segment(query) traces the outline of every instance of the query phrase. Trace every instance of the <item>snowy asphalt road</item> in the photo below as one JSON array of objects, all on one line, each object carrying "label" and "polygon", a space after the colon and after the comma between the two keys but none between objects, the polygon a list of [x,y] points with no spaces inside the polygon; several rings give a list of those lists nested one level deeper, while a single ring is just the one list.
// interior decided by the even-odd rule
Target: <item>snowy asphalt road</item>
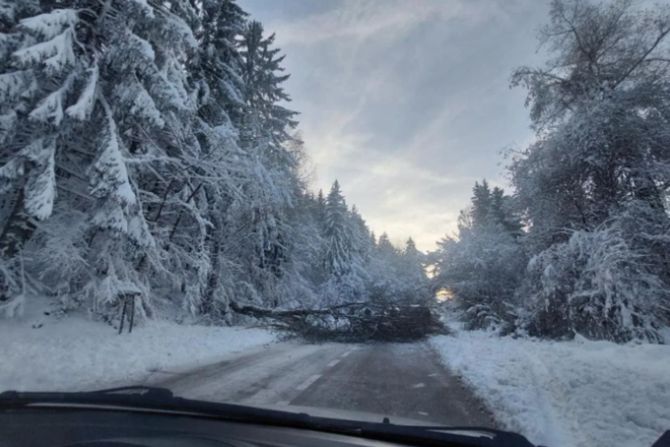
[{"label": "snowy asphalt road", "polygon": [[286,406],[315,407],[373,413],[433,422],[447,425],[494,426],[492,417],[470,390],[465,387],[457,377],[442,366],[437,355],[427,343],[401,344],[303,344],[295,342],[284,342],[188,372],[155,371],[149,379],[149,383],[170,388],[178,395],[191,398],[263,406]]}]

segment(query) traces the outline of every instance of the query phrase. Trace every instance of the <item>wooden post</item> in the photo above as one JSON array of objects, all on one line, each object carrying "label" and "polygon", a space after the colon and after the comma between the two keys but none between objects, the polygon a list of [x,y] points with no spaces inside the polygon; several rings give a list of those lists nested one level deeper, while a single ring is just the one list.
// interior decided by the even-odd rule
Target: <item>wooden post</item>
[{"label": "wooden post", "polygon": [[126,296],[123,296],[123,303],[122,308],[121,319],[118,333],[121,334],[123,330],[124,323],[125,317],[126,312],[127,302]]},{"label": "wooden post", "polygon": [[130,314],[129,329],[129,333],[133,332],[132,331],[134,319],[135,307],[135,300],[136,294],[131,294],[130,297],[131,303]]}]

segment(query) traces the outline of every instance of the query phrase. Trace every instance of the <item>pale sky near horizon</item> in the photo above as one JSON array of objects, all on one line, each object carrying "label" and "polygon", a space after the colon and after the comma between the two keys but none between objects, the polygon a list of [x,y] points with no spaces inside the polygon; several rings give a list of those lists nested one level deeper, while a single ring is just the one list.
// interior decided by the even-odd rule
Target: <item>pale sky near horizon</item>
[{"label": "pale sky near horizon", "polygon": [[523,147],[532,141],[524,90],[508,88],[512,70],[519,65],[536,65],[543,60],[538,51],[537,31],[547,20],[548,0],[239,0],[239,4],[265,27],[267,32],[276,32],[276,44],[286,56],[283,64],[291,77],[284,86],[293,99],[290,107],[300,112],[300,129],[310,161],[312,188],[328,190],[333,180],[338,179],[349,205],[355,204],[376,234],[387,232],[395,244],[412,236],[421,250],[434,250],[436,240],[454,232],[459,211],[468,205],[473,182],[485,177],[493,184],[507,186],[502,149]]}]

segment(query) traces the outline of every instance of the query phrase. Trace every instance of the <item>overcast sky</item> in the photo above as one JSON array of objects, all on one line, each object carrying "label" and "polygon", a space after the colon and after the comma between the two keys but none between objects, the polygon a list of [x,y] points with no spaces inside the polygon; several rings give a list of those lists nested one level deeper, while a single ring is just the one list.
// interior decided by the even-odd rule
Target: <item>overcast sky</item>
[{"label": "overcast sky", "polygon": [[511,70],[520,65],[536,65],[541,59],[536,38],[538,29],[546,20],[548,4],[547,0],[239,0],[240,5],[263,24],[268,32],[276,32],[276,42],[286,55],[284,65],[291,76],[285,87],[293,99],[291,106],[300,113],[300,127],[313,170],[312,187],[327,190],[334,179],[339,180],[349,205],[355,204],[376,234],[386,231],[395,243],[412,235],[421,249],[429,250],[446,234],[453,234],[459,210],[468,205],[473,182],[484,177],[501,186],[507,185],[501,149],[524,147],[532,138],[522,89],[509,90]]}]

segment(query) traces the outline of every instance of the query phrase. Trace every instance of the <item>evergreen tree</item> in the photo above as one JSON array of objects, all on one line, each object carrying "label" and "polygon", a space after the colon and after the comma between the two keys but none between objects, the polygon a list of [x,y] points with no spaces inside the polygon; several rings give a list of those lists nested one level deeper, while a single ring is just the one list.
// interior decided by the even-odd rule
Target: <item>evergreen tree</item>
[{"label": "evergreen tree", "polygon": [[[197,139],[205,157],[210,163],[200,173],[219,180],[206,183],[204,189],[206,214],[211,226],[207,226],[205,243],[207,247],[208,259],[200,276],[206,274],[206,283],[195,288],[192,294],[194,312],[214,317],[228,313],[228,302],[236,289],[234,275],[230,268],[233,248],[229,229],[233,224],[232,210],[240,203],[245,203],[247,198],[238,192],[242,182],[251,181],[251,161],[239,147],[238,129],[241,124],[246,107],[243,94],[244,86],[241,76],[242,58],[238,48],[238,39],[242,35],[246,22],[246,13],[232,0],[208,0],[203,2],[200,10],[201,24],[196,33],[199,44],[198,58],[192,63],[192,70],[198,74],[194,78],[198,94],[198,117],[194,125]],[[199,284],[196,280],[190,284]]]},{"label": "evergreen tree", "polygon": [[419,251],[416,246],[414,240],[410,237],[407,241],[401,256],[401,271],[408,284],[408,295],[418,298],[425,298],[428,294],[428,280],[425,269],[426,258],[425,254]]},{"label": "evergreen tree", "polygon": [[326,249],[324,263],[325,268],[328,273],[336,277],[341,277],[351,272],[352,252],[351,254],[352,243],[351,234],[347,217],[348,212],[346,203],[340,189],[339,182],[336,180],[333,184],[326,200],[325,230],[324,234],[326,241]]},{"label": "evergreen tree", "polygon": [[296,113],[280,106],[280,102],[291,101],[281,86],[289,76],[281,74],[283,57],[278,55],[279,49],[273,48],[274,36],[264,37],[261,23],[252,21],[246,25],[241,36],[240,53],[242,60],[241,74],[245,104],[244,113],[241,119],[240,144],[250,161],[250,177],[243,186],[246,199],[239,221],[241,225],[251,225],[253,236],[244,250],[255,255],[246,265],[252,273],[252,283],[257,285],[263,294],[272,294],[276,280],[283,275],[283,263],[287,260],[286,245],[286,209],[293,206],[293,195],[296,188],[297,159],[287,144],[293,141],[289,131],[297,125],[293,118]]},{"label": "evergreen tree", "polygon": [[280,102],[289,102],[290,98],[281,85],[290,77],[281,73],[285,70],[281,66],[284,56],[279,56],[280,50],[273,47],[275,38],[274,34],[266,37],[262,26],[259,22],[253,21],[247,25],[243,35],[241,54],[244,60],[243,73],[245,99],[248,106],[243,126],[243,141],[247,147],[257,146],[261,142],[267,146],[264,150],[266,157],[277,159],[283,159],[286,154],[282,144],[291,139],[290,130],[294,128],[297,124],[294,118],[297,113],[279,105]]},{"label": "evergreen tree", "polygon": [[354,253],[360,258],[363,263],[369,261],[373,248],[372,242],[370,238],[370,231],[365,221],[358,211],[355,205],[353,205],[349,216],[352,226],[352,241]]},{"label": "evergreen tree", "polygon": [[[74,9],[78,2],[61,2],[59,10],[45,2],[33,15],[19,20],[8,40],[10,58],[1,77],[8,86],[23,86],[21,92],[7,88],[3,112],[16,117],[11,138],[5,143],[10,152],[3,154],[2,179],[10,190],[22,190],[3,224],[2,245],[9,248],[7,256],[12,258],[31,236],[37,220],[46,220],[57,211],[74,218],[72,211],[85,208],[89,214],[89,245],[102,233],[113,235],[95,249],[98,255],[93,262],[104,276],[94,275],[81,290],[94,301],[111,304],[115,298],[107,292],[118,286],[134,288],[137,280],[134,263],[147,257],[141,253],[156,246],[145,219],[142,193],[153,194],[155,169],[162,169],[156,162],[153,172],[144,162],[128,165],[127,159],[178,159],[182,154],[178,145],[171,144],[170,131],[180,131],[190,109],[183,62],[196,43],[187,25],[174,14],[157,13],[152,7],[134,2],[113,3],[82,5],[91,7]],[[86,128],[101,129],[97,135],[87,134]]]},{"label": "evergreen tree", "polygon": [[472,204],[471,211],[472,221],[475,226],[479,225],[483,225],[488,222],[490,212],[492,207],[491,204],[492,200],[491,191],[486,180],[483,180],[481,184],[476,181],[473,189]]},{"label": "evergreen tree", "polygon": [[436,274],[433,280],[436,287],[446,287],[452,291],[468,325],[473,328],[510,326],[514,324],[517,312],[515,294],[523,276],[526,259],[519,241],[520,225],[506,203],[512,199],[499,188],[490,190],[486,181],[474,184],[472,202],[469,211],[461,213],[459,220],[459,233],[457,238],[446,238],[439,242],[437,251],[431,255],[435,264]]},{"label": "evergreen tree", "polygon": [[315,209],[316,217],[315,215],[317,221],[323,230],[325,224],[326,216],[326,200],[323,193],[323,189],[319,189],[316,200],[316,205]]}]

